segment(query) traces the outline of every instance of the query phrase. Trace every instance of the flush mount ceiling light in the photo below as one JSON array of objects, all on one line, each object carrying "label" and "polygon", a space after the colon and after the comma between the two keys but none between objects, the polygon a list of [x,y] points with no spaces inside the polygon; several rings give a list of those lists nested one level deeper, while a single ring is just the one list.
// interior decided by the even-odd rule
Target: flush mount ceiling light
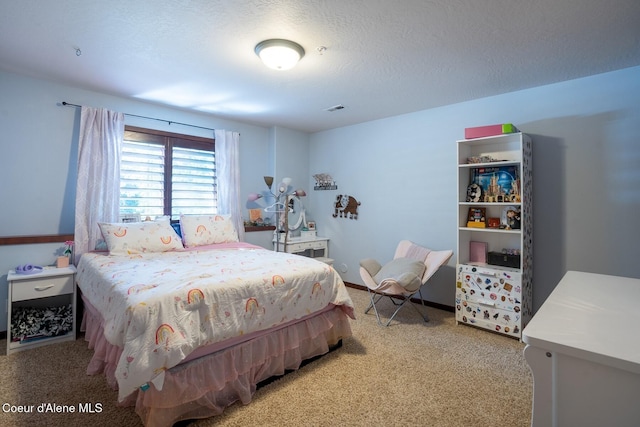
[{"label": "flush mount ceiling light", "polygon": [[294,67],[297,63],[305,54],[305,52],[302,46],[292,41],[281,39],[270,39],[258,43],[255,48],[255,52],[267,67],[278,70],[288,70]]}]

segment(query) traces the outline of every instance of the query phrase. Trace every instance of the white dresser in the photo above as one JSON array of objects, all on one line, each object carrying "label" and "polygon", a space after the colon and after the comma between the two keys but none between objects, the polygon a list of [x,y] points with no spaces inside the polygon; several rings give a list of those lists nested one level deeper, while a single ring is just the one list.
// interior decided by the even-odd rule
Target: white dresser
[{"label": "white dresser", "polygon": [[620,427],[640,425],[640,336],[637,318],[637,305],[640,300],[640,280],[581,272],[568,271],[523,331],[523,341],[527,344],[524,354],[533,374],[534,382],[532,427],[590,427],[613,426]]}]

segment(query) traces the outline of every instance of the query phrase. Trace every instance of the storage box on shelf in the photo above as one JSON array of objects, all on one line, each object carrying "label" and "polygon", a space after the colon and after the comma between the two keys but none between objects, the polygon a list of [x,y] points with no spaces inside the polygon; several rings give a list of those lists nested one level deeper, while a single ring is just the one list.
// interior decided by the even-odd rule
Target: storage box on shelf
[{"label": "storage box on shelf", "polygon": [[[531,139],[526,135],[518,132],[509,134],[457,141],[458,151],[458,216],[456,305],[456,322],[488,329],[520,339],[522,330],[531,317],[532,309],[532,160]],[[478,247],[476,242],[485,242],[488,253],[483,259],[487,259],[487,263],[470,261],[478,258],[478,254],[469,250],[470,246]]]},{"label": "storage box on shelf", "polygon": [[513,133],[518,131],[516,127],[509,123],[500,124],[484,126],[468,128],[465,128],[465,138],[469,139],[492,136],[496,135]]}]

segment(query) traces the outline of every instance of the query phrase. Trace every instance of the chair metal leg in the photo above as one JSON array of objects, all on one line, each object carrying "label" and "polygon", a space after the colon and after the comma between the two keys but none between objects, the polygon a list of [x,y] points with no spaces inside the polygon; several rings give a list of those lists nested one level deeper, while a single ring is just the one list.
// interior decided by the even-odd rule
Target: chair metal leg
[{"label": "chair metal leg", "polygon": [[[374,292],[369,289],[368,290],[370,297],[370,301],[369,305],[365,311],[365,315],[373,308],[379,325],[384,326],[388,326],[399,311],[407,302],[411,302],[411,297],[403,297],[402,302],[398,303],[392,296],[380,294]],[[377,309],[376,305],[384,296],[388,297],[397,308],[388,320],[383,324]],[[426,313],[425,314],[421,313],[419,309],[412,303],[408,305],[411,305],[415,309],[425,322],[430,321]],[[423,307],[423,312],[426,308],[421,292],[421,289],[419,289],[421,303]]]},{"label": "chair metal leg", "polygon": [[429,319],[427,314],[426,313],[426,307],[424,303],[424,299],[421,292],[421,289],[419,289],[419,292],[421,304],[423,308],[423,312],[425,313],[421,313],[413,303],[412,305],[417,312],[422,316],[425,322],[429,322]]},{"label": "chair metal leg", "polygon": [[[370,297],[370,303],[368,307],[365,311],[365,315],[369,312],[371,308],[373,308],[378,322],[382,327],[382,323],[378,312],[375,304],[385,295],[378,294],[368,289],[368,290]],[[377,295],[377,300],[376,298]]]}]

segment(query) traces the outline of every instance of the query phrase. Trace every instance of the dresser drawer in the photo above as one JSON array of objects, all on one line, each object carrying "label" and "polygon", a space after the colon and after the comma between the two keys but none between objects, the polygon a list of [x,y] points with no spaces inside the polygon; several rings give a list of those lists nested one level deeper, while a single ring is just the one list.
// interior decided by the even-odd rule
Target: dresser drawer
[{"label": "dresser drawer", "polygon": [[496,307],[491,301],[469,301],[464,293],[456,293],[456,321],[473,325],[519,337],[521,333],[520,326],[521,315],[518,307],[514,310],[507,310]]},{"label": "dresser drawer", "polygon": [[64,276],[36,278],[26,280],[22,280],[11,282],[12,290],[12,301],[28,300],[66,294],[72,294],[74,289],[73,286],[73,275],[68,275]]},{"label": "dresser drawer", "polygon": [[301,242],[292,244],[288,244],[288,252],[302,252],[309,249],[317,250],[319,249],[323,249],[326,247],[326,243],[321,241],[309,241],[307,242]]},{"label": "dresser drawer", "polygon": [[290,244],[287,244],[286,249],[287,252],[292,253],[302,252],[306,249],[302,243],[298,243],[292,244],[288,243]]},{"label": "dresser drawer", "polygon": [[470,298],[477,298],[481,300],[491,300],[499,304],[506,305],[520,304],[522,297],[522,292],[521,273],[500,269],[479,267],[467,265],[460,265],[458,273],[457,288],[462,290],[467,293]]},{"label": "dresser drawer", "polygon": [[317,250],[321,249],[325,249],[327,245],[326,246],[326,242],[322,241],[318,241],[316,242],[311,242],[310,250],[311,249]]}]

